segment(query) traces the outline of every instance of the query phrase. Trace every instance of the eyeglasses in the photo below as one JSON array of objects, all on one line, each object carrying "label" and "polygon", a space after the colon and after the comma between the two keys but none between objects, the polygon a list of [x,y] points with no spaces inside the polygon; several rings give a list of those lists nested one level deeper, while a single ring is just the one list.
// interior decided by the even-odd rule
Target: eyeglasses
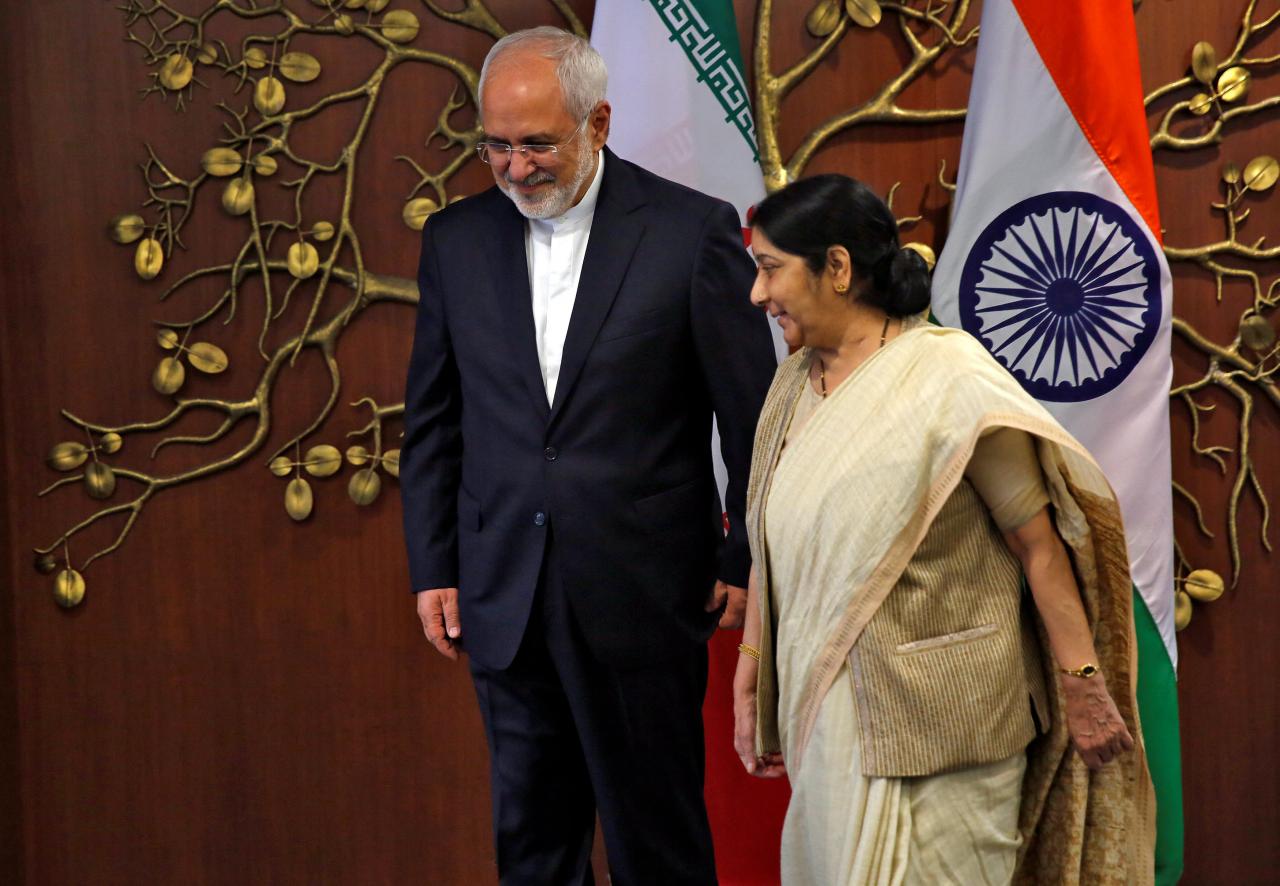
[{"label": "eyeglasses", "polygon": [[518,153],[525,159],[544,161],[555,157],[561,149],[576,138],[590,118],[589,114],[580,122],[571,135],[559,144],[537,144],[515,145],[499,142],[484,141],[477,144],[476,149],[481,160],[490,165],[505,165],[510,162],[512,153]]}]

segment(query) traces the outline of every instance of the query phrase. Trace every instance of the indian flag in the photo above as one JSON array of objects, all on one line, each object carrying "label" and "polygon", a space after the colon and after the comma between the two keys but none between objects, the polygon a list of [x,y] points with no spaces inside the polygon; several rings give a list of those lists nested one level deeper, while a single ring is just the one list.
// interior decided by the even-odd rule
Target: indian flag
[{"label": "indian flag", "polygon": [[1162,251],[1154,174],[1143,104],[1136,33],[1131,0],[1052,3],[1041,0],[989,0],[984,5],[950,230],[933,277],[933,311],[939,322],[968,330],[1094,454],[1116,491],[1124,517],[1133,580],[1139,652],[1138,699],[1150,768],[1157,794],[1156,883],[1175,883],[1182,870],[1182,805],[1177,702],[1170,449],[1168,399],[1171,377],[1171,277]]},{"label": "indian flag", "polygon": [[[617,153],[659,175],[727,201],[736,207],[745,232],[748,210],[765,196],[750,102],[732,0],[599,0],[595,7],[592,41],[609,66],[609,98],[613,112],[609,144]],[[707,746],[706,797],[715,843],[720,883],[739,885],[777,883],[779,838],[787,796],[784,784],[759,782],[746,774],[732,749],[732,678],[738,655],[739,632],[719,631],[711,643],[708,688],[704,710]],[[724,472],[715,441],[717,471],[723,494]],[[775,335],[780,355],[786,349]]]}]

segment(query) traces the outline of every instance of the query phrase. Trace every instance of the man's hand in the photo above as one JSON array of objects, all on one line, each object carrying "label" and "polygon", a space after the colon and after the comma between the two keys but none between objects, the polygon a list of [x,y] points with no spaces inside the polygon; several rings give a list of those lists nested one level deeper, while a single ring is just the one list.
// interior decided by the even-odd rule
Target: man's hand
[{"label": "man's hand", "polygon": [[705,606],[705,611],[712,612],[718,609],[723,605],[724,609],[718,625],[720,629],[736,629],[742,627],[747,603],[747,592],[745,588],[729,585],[722,581],[717,581],[713,587],[710,595]]},{"label": "man's hand", "polygon": [[458,660],[457,646],[461,636],[461,630],[458,607],[458,588],[438,588],[422,591],[417,594],[417,611],[426,637],[440,654],[451,660]]}]

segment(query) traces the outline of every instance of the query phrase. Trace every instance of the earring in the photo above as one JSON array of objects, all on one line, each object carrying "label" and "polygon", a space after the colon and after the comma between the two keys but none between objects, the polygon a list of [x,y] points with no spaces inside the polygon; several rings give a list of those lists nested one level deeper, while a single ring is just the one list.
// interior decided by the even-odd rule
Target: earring
[{"label": "earring", "polygon": [[834,284],[834,288],[837,293],[844,293],[848,288],[846,284],[838,283]]}]

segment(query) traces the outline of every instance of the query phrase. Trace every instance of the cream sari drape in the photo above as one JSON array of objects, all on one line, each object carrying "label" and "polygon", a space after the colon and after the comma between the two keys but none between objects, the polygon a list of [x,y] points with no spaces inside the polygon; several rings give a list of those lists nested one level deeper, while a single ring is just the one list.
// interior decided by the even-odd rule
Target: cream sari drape
[{"label": "cream sari drape", "polygon": [[[826,769],[856,753],[856,714],[837,709],[860,689],[845,690],[848,656],[862,629],[898,579],[936,514],[956,487],[980,434],[997,425],[1021,428],[1034,436],[1058,528],[1073,556],[1100,657],[1118,704],[1139,743],[1137,750],[1091,778],[1067,744],[1059,697],[1052,698],[1054,730],[1033,745],[1020,806],[1021,877],[1044,882],[1142,882],[1149,880],[1153,806],[1133,694],[1136,677],[1130,590],[1118,511],[1106,480],[1085,451],[967,333],[916,323],[867,361],[829,396],[779,458],[788,420],[805,380],[803,351],[780,366],[757,431],[748,509],[753,558],[760,573],[763,658],[759,686],[758,751],[782,750],[797,791],[792,804],[805,803],[806,785],[821,783]],[[816,806],[793,813],[811,834],[818,815],[827,846],[853,841],[835,854],[853,858],[854,882],[890,882],[911,863],[903,848],[877,836],[887,814],[901,825],[903,800],[892,802],[893,787],[865,787],[874,822],[863,807],[861,822]]]}]

